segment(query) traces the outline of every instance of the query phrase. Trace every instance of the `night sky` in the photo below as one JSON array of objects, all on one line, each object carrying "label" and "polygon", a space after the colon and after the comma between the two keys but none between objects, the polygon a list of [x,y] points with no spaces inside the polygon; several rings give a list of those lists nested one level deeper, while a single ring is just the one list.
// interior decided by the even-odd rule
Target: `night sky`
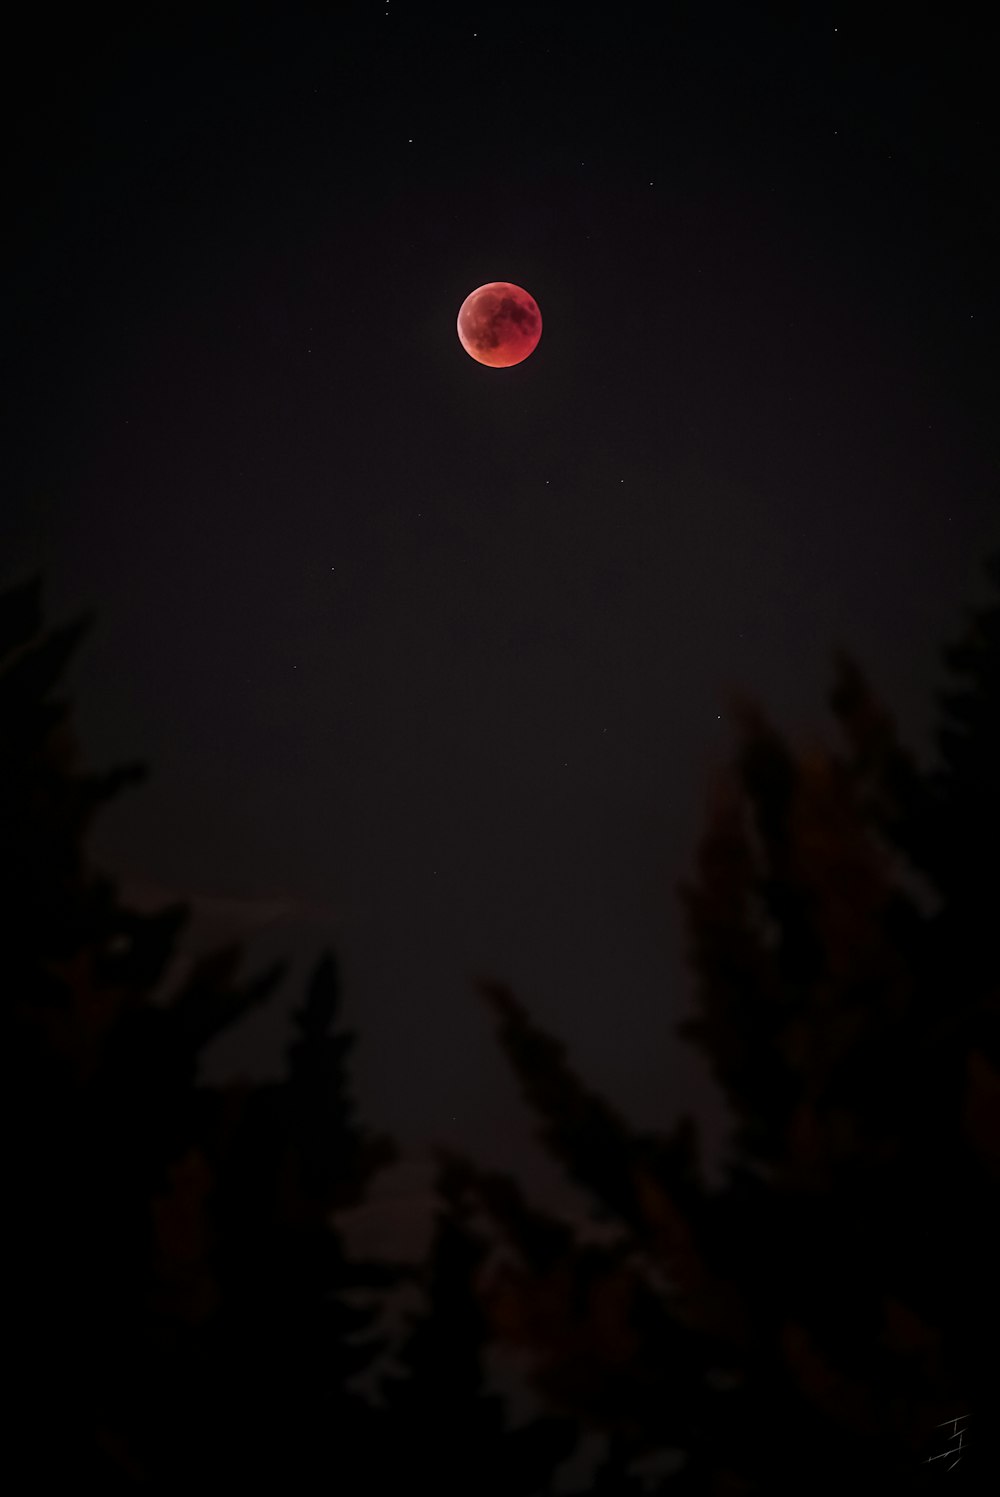
[{"label": "night sky", "polygon": [[[694,1107],[717,1148],[724,1114],[696,1051],[673,1036],[691,998],[675,884],[691,874],[708,784],[735,748],[729,693],[747,691],[796,742],[837,739],[826,703],[836,645],[855,653],[913,749],[927,757],[943,646],[987,592],[981,563],[1000,535],[995,46],[957,10],[910,8],[890,24],[855,6],[428,6],[376,0],[328,7],[146,7],[138,19],[37,14],[5,43],[8,234],[2,290],[5,472],[0,527],[4,583],[41,568],[51,624],[93,607],[98,620],[70,675],[88,765],[144,759],[152,774],[98,822],[91,852],[143,909],[190,897],[196,914],[187,951],[245,936],[250,966],[287,954],[294,965],[278,999],[212,1057],[218,1074],[279,1072],[288,1012],[323,944],[339,953],[362,1116],[409,1150],[368,1207],[366,1245],[408,1251],[421,1219],[428,1143],[456,1142],[570,1210],[574,1197],[532,1148],[529,1121],[472,981],[479,972],[506,983],[568,1047],[574,1067],[641,1126],[664,1126]],[[461,348],[455,318],[468,292],[494,279],[523,286],[542,310],[542,341],[516,368],[484,368]]]}]

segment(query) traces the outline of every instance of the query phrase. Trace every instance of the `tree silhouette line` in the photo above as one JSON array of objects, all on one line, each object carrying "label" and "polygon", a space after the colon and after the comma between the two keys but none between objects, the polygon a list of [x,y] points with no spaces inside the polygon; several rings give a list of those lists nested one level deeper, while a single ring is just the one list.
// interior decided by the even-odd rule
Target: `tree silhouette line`
[{"label": "tree silhouette line", "polygon": [[[70,703],[54,694],[93,618],[47,629],[38,576],[0,593],[0,798],[7,1135],[9,1469],[26,1493],[84,1479],[100,1490],[238,1490],[266,1482],[291,1493],[432,1490],[439,1496],[545,1497],[584,1432],[606,1438],[591,1492],[696,1497],[841,1492],[859,1481],[885,1492],[930,1490],[944,1480],[995,1493],[1000,1170],[1000,554],[987,563],[998,600],[974,611],[945,657],[953,684],[939,695],[938,766],[921,771],[853,659],[837,653],[830,700],[844,746],[791,750],[751,700],[734,701],[739,750],[712,790],[694,878],[680,884],[697,1008],[677,1029],[705,1054],[732,1120],[723,1184],[706,1183],[695,1120],[685,1114],[668,1134],[641,1132],[571,1071],[564,1049],[498,981],[477,984],[545,1147],[590,1201],[599,1242],[529,1202],[517,1182],[455,1151],[439,1150],[434,1239],[421,1265],[349,1257],[337,1217],[361,1202],[398,1149],[356,1118],[335,953],[322,953],[295,1014],[281,1082],[208,1085],[198,1063],[207,1043],[275,995],[284,966],[241,979],[241,947],[217,950],[171,985],[188,907],[137,914],[85,854],[93,816],[146,772],[139,763],[98,774],[83,771]],[[544,1412],[517,1428],[486,1377],[486,1352],[499,1346],[521,1356]],[[392,1345],[382,1311],[405,1288],[418,1303]],[[358,1392],[358,1377],[377,1368],[374,1398]]]}]

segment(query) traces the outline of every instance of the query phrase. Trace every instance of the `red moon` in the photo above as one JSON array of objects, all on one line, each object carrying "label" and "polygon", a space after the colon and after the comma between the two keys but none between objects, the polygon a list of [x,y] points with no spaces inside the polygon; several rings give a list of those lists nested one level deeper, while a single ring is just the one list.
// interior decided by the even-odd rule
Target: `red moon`
[{"label": "red moon", "polygon": [[542,322],[537,303],[521,288],[508,282],[493,282],[481,286],[465,299],[458,314],[458,336],[466,352],[475,360],[490,367],[510,367],[523,361],[533,352],[541,336]]}]

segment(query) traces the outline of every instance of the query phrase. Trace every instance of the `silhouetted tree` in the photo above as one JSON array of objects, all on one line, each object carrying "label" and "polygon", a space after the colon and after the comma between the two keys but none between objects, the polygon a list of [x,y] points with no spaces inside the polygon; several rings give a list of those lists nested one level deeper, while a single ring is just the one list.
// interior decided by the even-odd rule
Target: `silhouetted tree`
[{"label": "silhouetted tree", "polygon": [[420,1277],[423,1305],[411,1321],[394,1358],[403,1376],[391,1376],[382,1386],[391,1437],[371,1471],[373,1489],[398,1492],[413,1484],[443,1497],[465,1497],[471,1487],[483,1497],[530,1497],[549,1490],[556,1467],[570,1455],[580,1433],[575,1419],[540,1416],[512,1429],[504,1398],[489,1390],[485,1354],[492,1335],[478,1289],[491,1247],[488,1233],[476,1225],[463,1200],[460,1165],[453,1174],[445,1167],[439,1173],[440,1200],[432,1243]]},{"label": "silhouetted tree", "polygon": [[[515,1182],[442,1152],[435,1240],[422,1270],[347,1260],[335,1214],[358,1203],[394,1148],[356,1123],[345,1070],[352,1038],[338,1031],[337,962],[324,954],[294,1020],[284,1081],[208,1087],[198,1073],[204,1045],[275,992],[282,966],[239,983],[240,948],[214,952],[169,991],[185,906],[139,916],[84,855],[92,816],[144,769],[82,774],[67,704],[52,695],[89,621],[44,633],[37,581],[0,594],[0,809],[8,1212],[8,1371],[15,1387],[9,1464],[36,1491],[68,1479],[162,1491],[280,1482],[285,1490],[432,1487],[440,1497],[475,1487],[487,1497],[542,1497],[582,1426],[605,1430],[610,1443],[591,1490],[608,1497],[659,1488],[678,1494],[838,1492],[857,1479],[900,1491],[944,1477],[995,1491],[998,1459],[987,1428],[997,1400],[1000,1155],[1000,957],[993,926],[1000,899],[1000,606],[977,610],[945,660],[966,686],[941,693],[940,766],[921,772],[851,658],[839,654],[831,702],[848,749],[791,752],[754,704],[739,700],[740,753],[713,793],[695,881],[680,886],[697,980],[697,1013],[678,1027],[705,1050],[734,1120],[724,1186],[708,1188],[689,1116],[665,1136],[640,1132],[570,1071],[564,1051],[499,983],[481,983],[545,1145],[592,1200],[604,1239],[593,1242],[527,1202]],[[534,1384],[551,1412],[513,1432],[485,1377],[489,1338],[531,1353]],[[350,1387],[387,1347],[375,1324],[381,1299],[407,1281],[424,1292],[374,1408]],[[674,1474],[643,1479],[638,1460],[674,1452]]]},{"label": "silhouetted tree", "polygon": [[[790,750],[752,702],[736,702],[741,743],[734,772],[718,779],[693,881],[679,885],[697,980],[697,1013],[678,1028],[705,1051],[734,1120],[724,1186],[711,1190],[702,1178],[696,1125],[685,1116],[667,1137],[640,1133],[572,1074],[563,1051],[498,983],[480,984],[498,1017],[500,1041],[539,1120],[540,1139],[621,1235],[605,1248],[570,1241],[504,1184],[463,1162],[463,1198],[487,1211],[509,1253],[480,1291],[498,1336],[533,1353],[536,1385],[556,1409],[610,1433],[610,1452],[594,1483],[601,1493],[637,1491],[634,1459],[657,1449],[679,1451],[680,1469],[660,1482],[672,1494],[841,1493],[853,1482],[892,1492],[930,1485],[948,1463],[923,1464],[945,1446],[940,1422],[972,1411],[966,1455],[950,1479],[996,1491],[999,1460],[986,1428],[975,1438],[976,1411],[998,1410],[1000,1201],[1000,604],[972,612],[966,634],[945,656],[965,688],[941,694],[940,767],[925,774],[902,745],[855,662],[839,653],[831,702],[848,751]],[[988,568],[1000,588],[1000,556]]]},{"label": "silhouetted tree", "polygon": [[337,1031],[338,993],[333,955],[322,958],[295,1019],[287,1078],[278,1084],[208,1086],[199,1076],[199,1057],[209,1041],[272,995],[285,969],[279,965],[241,984],[239,947],[214,952],[165,998],[157,996],[188,914],[180,904],[146,916],[122,907],[113,882],[90,868],[84,842],[95,811],[144,772],[135,764],[104,774],[80,773],[69,706],[51,694],[91,621],[44,632],[38,579],[0,594],[0,799],[4,1094],[7,1102],[5,1382],[14,1392],[6,1468],[22,1491],[55,1491],[55,1482],[94,1482],[96,1491],[141,1485],[155,1491],[227,1489],[265,1480],[295,1491],[329,1484],[338,1472],[347,1490],[364,1460],[370,1408],[347,1384],[381,1349],[354,1341],[374,1324],[375,1311],[348,1303],[347,1290],[393,1287],[401,1270],[348,1262],[332,1214],[362,1201],[373,1175],[394,1157],[394,1146],[355,1123],[344,1066],[353,1038]]},{"label": "silhouetted tree", "polygon": [[[19,1490],[46,1491],[81,1480],[99,1490],[228,1491],[259,1486],[288,1492],[432,1489],[437,1496],[532,1497],[545,1491],[578,1436],[575,1421],[543,1417],[511,1431],[504,1400],[487,1389],[485,1358],[490,1328],[477,1291],[487,1243],[468,1218],[455,1181],[442,1180],[441,1212],[425,1265],[353,1261],[346,1256],[335,1214],[358,1205],[396,1148],[357,1124],[346,1073],[353,1036],[336,1029],[340,999],[336,958],[323,954],[296,1013],[282,1082],[208,1085],[198,1071],[204,1046],[272,995],[285,970],[281,963],[241,984],[239,946],[213,952],[171,991],[170,968],[189,913],[183,904],[144,916],[122,906],[113,881],[90,867],[84,847],[93,815],[122,788],[144,778],[138,763],[101,775],[81,773],[69,705],[51,695],[91,620],[44,632],[39,581],[0,593],[0,908],[3,912],[4,1075],[8,1112],[8,1382],[16,1390],[7,1471],[18,1471]],[[371,1375],[392,1345],[378,1324],[392,1295],[405,1287],[424,1294],[374,1405],[351,1386],[363,1373]]]}]

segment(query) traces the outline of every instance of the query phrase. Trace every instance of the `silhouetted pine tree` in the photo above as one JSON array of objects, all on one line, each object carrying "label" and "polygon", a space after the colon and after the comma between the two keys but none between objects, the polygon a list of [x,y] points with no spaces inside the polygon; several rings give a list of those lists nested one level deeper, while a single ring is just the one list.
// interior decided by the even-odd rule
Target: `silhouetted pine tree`
[{"label": "silhouetted pine tree", "polygon": [[391,1376],[382,1383],[388,1439],[369,1472],[374,1491],[428,1490],[440,1497],[465,1497],[471,1489],[482,1497],[531,1497],[549,1491],[557,1467],[573,1452],[580,1431],[575,1420],[544,1416],[512,1428],[504,1397],[488,1390],[486,1354],[492,1331],[479,1294],[479,1285],[491,1247],[488,1233],[477,1227],[464,1199],[464,1167],[442,1150],[438,1184],[440,1200],[432,1243],[419,1280],[424,1304],[411,1318],[394,1360],[403,1376]]},{"label": "silhouetted pine tree", "polygon": [[[499,1018],[501,1043],[540,1122],[540,1138],[593,1199],[597,1216],[620,1224],[621,1244],[602,1251],[561,1241],[469,1163],[462,1188],[489,1212],[514,1259],[491,1274],[482,1295],[497,1334],[534,1352],[537,1385],[558,1409],[611,1432],[613,1445],[594,1488],[604,1493],[635,1491],[629,1463],[655,1449],[679,1449],[684,1463],[661,1487],[675,1494],[843,1492],[851,1482],[894,1492],[932,1485],[947,1463],[922,1464],[944,1447],[940,1422],[973,1409],[983,1429],[950,1479],[1000,1491],[987,1413],[999,1409],[1000,1107],[1000,605],[973,612],[966,635],[945,657],[967,687],[942,695],[941,768],[922,774],[852,660],[839,654],[831,702],[849,751],[791,751],[752,703],[736,703],[742,741],[735,772],[717,784],[693,882],[680,885],[697,981],[697,1014],[678,1028],[705,1051],[734,1118],[725,1185],[710,1191],[698,1166],[696,1126],[686,1116],[666,1138],[640,1134],[572,1074],[562,1051],[499,984],[481,984]],[[1000,585],[1000,556],[989,568]]]},{"label": "silhouetted pine tree", "polygon": [[4,1093],[7,1106],[5,1383],[14,1390],[5,1465],[18,1491],[44,1492],[70,1480],[104,1491],[139,1485],[150,1491],[233,1490],[262,1480],[289,1490],[360,1490],[371,1410],[346,1385],[379,1348],[352,1344],[374,1318],[340,1297],[349,1289],[393,1286],[401,1276],[392,1265],[349,1264],[330,1214],[361,1201],[374,1174],[395,1156],[388,1139],[370,1137],[354,1120],[345,1067],[351,1038],[335,1031],[338,996],[333,956],[321,959],[295,1023],[287,1079],[277,1084],[210,1087],[199,1079],[198,1059],[208,1041],[271,996],[284,971],[281,964],[241,984],[239,947],[213,953],[165,999],[156,998],[188,915],[183,905],[142,916],[121,906],[113,882],[90,868],[84,845],[92,817],[109,798],[144,775],[138,764],[101,775],[80,773],[69,706],[51,695],[90,621],[44,632],[37,579],[0,594],[0,802]]}]

